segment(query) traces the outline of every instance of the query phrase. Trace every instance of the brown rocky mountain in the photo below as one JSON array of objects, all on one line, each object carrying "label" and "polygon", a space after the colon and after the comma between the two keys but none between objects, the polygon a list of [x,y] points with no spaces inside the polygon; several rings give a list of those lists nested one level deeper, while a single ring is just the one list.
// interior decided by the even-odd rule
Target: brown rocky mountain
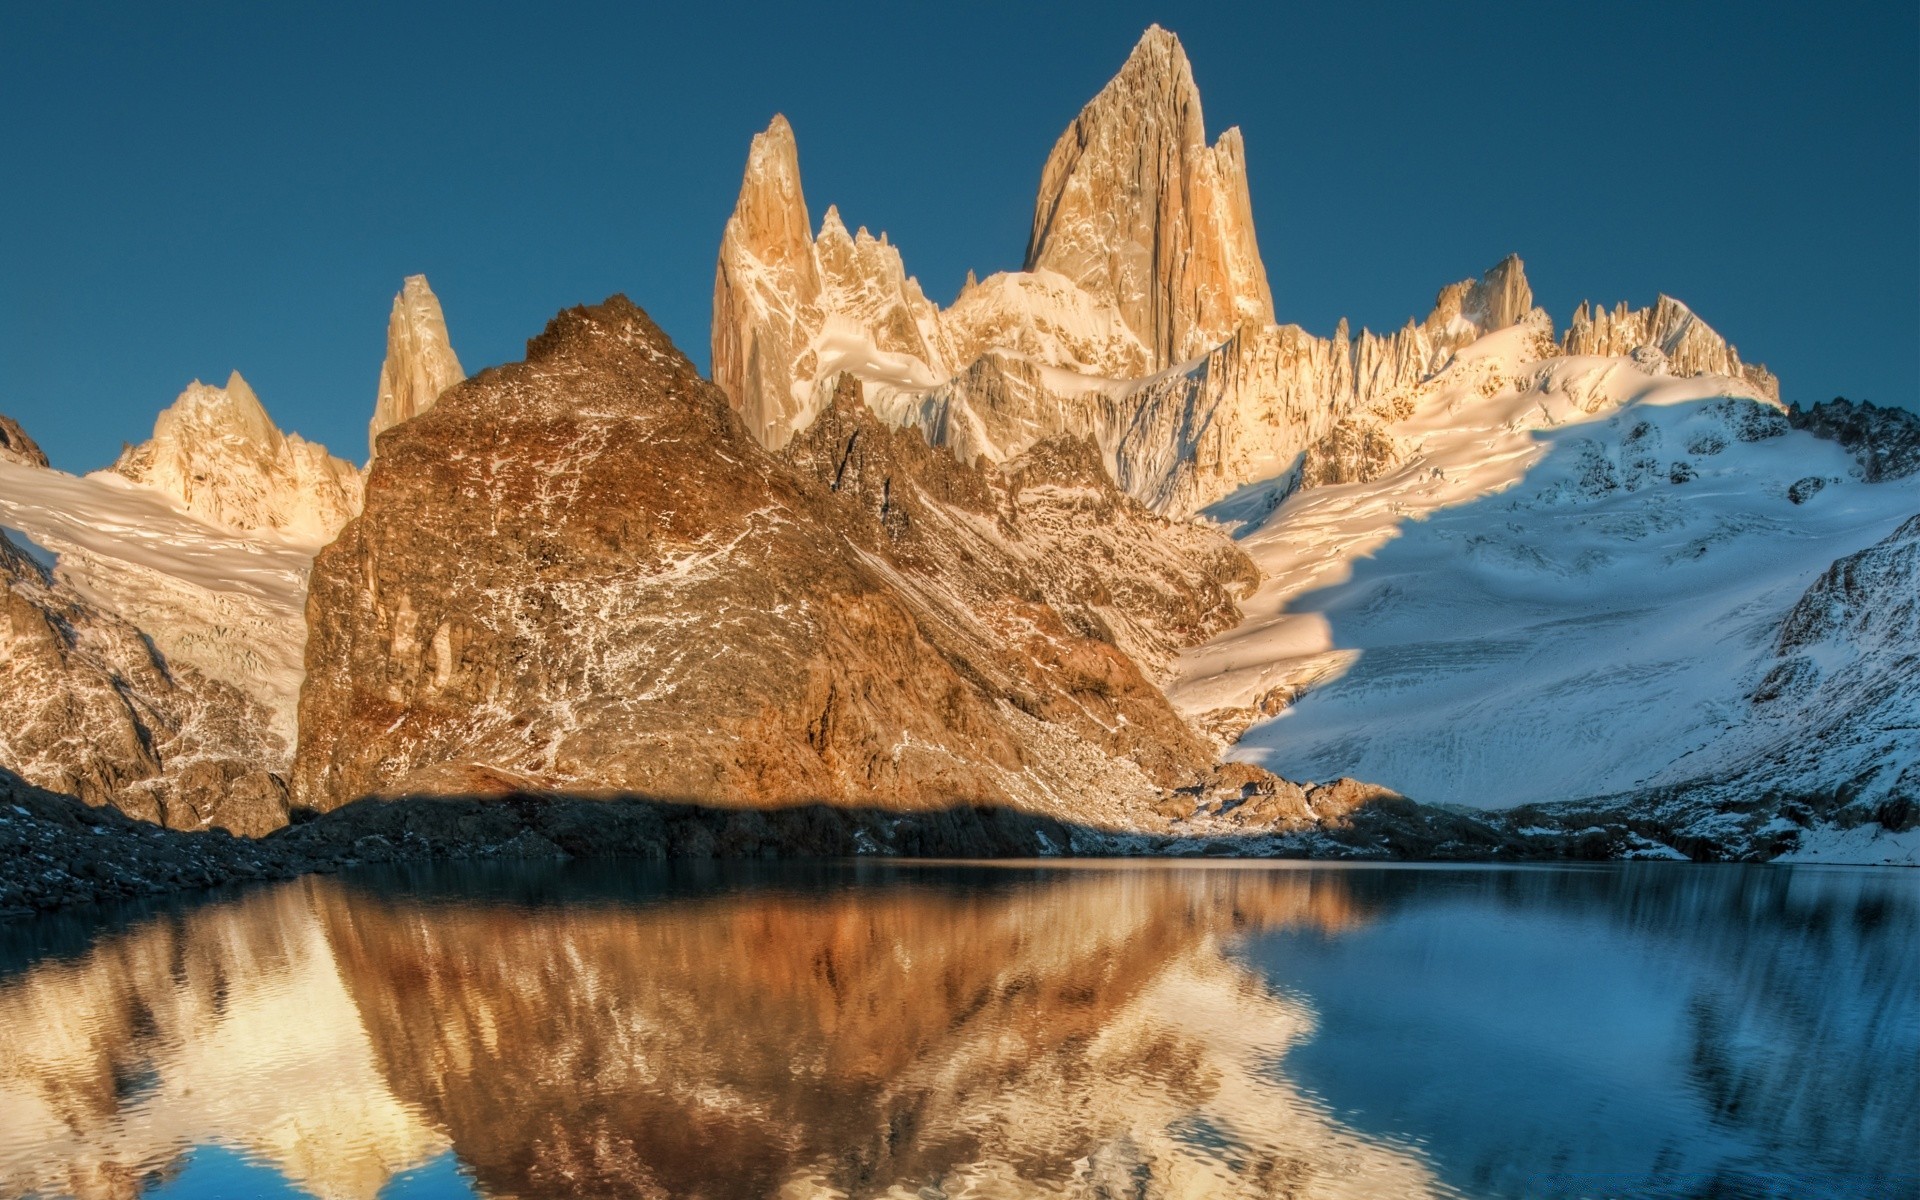
[{"label": "brown rocky mountain", "polygon": [[782,452],[763,450],[726,401],[638,308],[618,298],[561,314],[529,345],[527,361],[490,370],[446,392],[431,410],[383,434],[363,513],[314,562],[295,803],[328,810],[364,794],[473,792],[504,788],[631,793],[746,807],[816,801],[923,810],[962,802],[1011,805],[1101,824],[1128,824],[1169,788],[1194,781],[1212,756],[1170,707],[1151,678],[1180,649],[1236,621],[1235,593],[1254,582],[1250,564],[1222,535],[1157,519],[1111,487],[1086,443],[1049,441],[1001,469],[965,464],[875,420],[846,380],[816,423]]}]

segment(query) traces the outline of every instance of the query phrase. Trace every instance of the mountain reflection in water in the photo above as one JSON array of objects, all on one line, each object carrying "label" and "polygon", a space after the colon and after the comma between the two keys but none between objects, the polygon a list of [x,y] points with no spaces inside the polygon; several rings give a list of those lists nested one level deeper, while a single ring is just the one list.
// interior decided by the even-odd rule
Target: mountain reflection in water
[{"label": "mountain reflection in water", "polygon": [[[195,906],[121,917],[112,928],[0,927],[0,1196],[213,1196],[194,1169],[215,1146],[284,1180],[288,1196],[406,1196],[422,1172],[485,1196],[1427,1196],[1527,1194],[1537,1171],[1865,1170],[1882,1180],[1911,1169],[1920,1074],[1920,889],[1911,873],[1724,869],[1388,870],[1252,866],[574,865],[427,871],[306,880]],[[1667,1136],[1636,1139],[1634,1120],[1605,1116],[1617,1079],[1554,1078],[1547,1028],[1579,1002],[1512,975],[1512,946],[1548,970],[1624,975],[1622,1028],[1565,1032],[1625,1061]],[[1570,968],[1547,950],[1611,944],[1617,960]],[[1516,1106],[1489,1079],[1540,1093]],[[1499,1011],[1515,997],[1561,1011]]]}]

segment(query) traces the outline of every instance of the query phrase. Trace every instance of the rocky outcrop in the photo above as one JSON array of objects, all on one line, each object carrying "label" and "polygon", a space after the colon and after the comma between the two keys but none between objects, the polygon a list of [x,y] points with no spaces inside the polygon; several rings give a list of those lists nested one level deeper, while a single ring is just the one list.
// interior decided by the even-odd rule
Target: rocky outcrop
[{"label": "rocky outcrop", "polygon": [[786,118],[777,115],[767,130],[753,138],[737,204],[723,235],[714,288],[711,359],[714,381],[725,391],[754,435],[771,448],[783,445],[795,425],[800,406],[795,396],[795,377],[818,322],[819,269],[813,253],[810,219],[801,187],[796,143]]},{"label": "rocky outcrop", "polygon": [[0,458],[30,466],[46,468],[50,465],[46,454],[14,419],[0,414]]},{"label": "rocky outcrop", "polygon": [[441,393],[466,377],[452,348],[441,306],[423,274],[405,278],[402,290],[395,296],[388,324],[386,357],[383,362],[374,414],[369,425],[369,455],[377,455],[380,433],[430,408]]},{"label": "rocky outcrop", "polygon": [[1120,488],[1158,512],[1184,517],[1254,489],[1269,506],[1296,487],[1368,481],[1408,459],[1390,427],[1405,421],[1454,354],[1480,338],[1523,325],[1538,335],[1530,356],[1595,355],[1629,360],[1647,374],[1726,376],[1735,389],[1777,401],[1779,384],[1676,301],[1663,297],[1651,310],[1582,308],[1559,344],[1516,255],[1440,292],[1429,315],[1388,333],[1352,332],[1343,321],[1330,339],[1274,323],[1274,304],[1254,236],[1240,132],[1230,129],[1209,146],[1191,67],[1176,37],[1156,26],[1057,141],[1044,169],[1023,269],[968,282],[946,311],[929,302],[884,237],[848,236],[835,211],[811,237],[792,131],[782,118],[753,142],[738,204],[723,239],[716,277],[713,336],[715,378],[763,445],[782,447],[824,407],[836,373],[851,372],[867,383],[869,404],[889,422],[915,428],[965,461],[1007,462],[1039,441],[1064,434],[1093,440]]},{"label": "rocky outcrop", "polygon": [[124,451],[110,470],[125,478],[163,493],[195,517],[240,532],[271,531],[310,545],[324,544],[358,508],[361,500],[360,472],[350,463],[329,455],[324,447],[279,430],[244,379],[235,371],[223,388],[194,382],[157,418],[151,439]]},{"label": "rocky outcrop", "polygon": [[285,784],[266,767],[284,759],[288,748],[273,737],[267,712],[242,693],[182,663],[166,661],[138,628],[88,603],[4,536],[0,539],[0,765],[32,784],[175,829],[224,828],[234,833],[261,834],[286,823]]},{"label": "rocky outcrop", "polygon": [[1815,798],[1842,806],[1837,814],[1821,814],[1854,824],[1870,819],[1893,831],[1920,827],[1920,756],[1913,734],[1920,721],[1920,514],[1874,545],[1835,561],[1806,591],[1781,623],[1771,665],[1751,696],[1752,721],[1722,757],[1738,764],[1731,780],[1710,785],[1709,790],[1765,792]]},{"label": "rocky outcrop", "polygon": [[1567,355],[1630,357],[1649,371],[1684,376],[1717,375],[1743,381],[1773,402],[1779,403],[1779,382],[1763,365],[1742,363],[1736,349],[1681,302],[1662,294],[1652,308],[1631,309],[1623,301],[1611,311],[1582,302],[1562,338],[1562,348]]},{"label": "rocky outcrop", "polygon": [[1795,403],[1788,411],[1787,418],[1792,427],[1838,443],[1852,453],[1860,464],[1861,478],[1870,483],[1906,478],[1920,472],[1920,414],[1902,408],[1877,406],[1870,402],[1856,403],[1838,396],[1832,400],[1804,408]]},{"label": "rocky outcrop", "polygon": [[1229,129],[1210,147],[1190,64],[1176,37],[1156,25],[1147,30],[1120,71],[1082,111],[1056,143],[1044,167],[1025,262],[1026,271],[1052,270],[1115,308],[1151,354],[1150,368],[1159,369],[1207,352],[1244,324],[1271,325],[1274,305],[1254,234],[1242,141],[1238,129]]},{"label": "rocky outcrop", "polygon": [[[1230,590],[1246,579],[1246,563],[1216,534],[1165,529],[1104,487],[1069,450],[999,480],[864,417],[850,387],[834,392],[833,418],[776,457],[757,446],[726,402],[638,309],[621,298],[558,316],[520,364],[492,370],[450,391],[427,413],[388,434],[369,478],[368,507],[315,562],[294,792],[300,806],[327,810],[365,793],[466,792],[502,787],[635,793],[749,807],[817,800],[916,809],[980,801],[1109,823],[1205,766],[1210,757],[1119,643],[1154,658],[1234,619]],[[1065,548],[1111,556],[1117,577],[1061,564]],[[1132,533],[1122,538],[1076,527],[1090,506]]]}]

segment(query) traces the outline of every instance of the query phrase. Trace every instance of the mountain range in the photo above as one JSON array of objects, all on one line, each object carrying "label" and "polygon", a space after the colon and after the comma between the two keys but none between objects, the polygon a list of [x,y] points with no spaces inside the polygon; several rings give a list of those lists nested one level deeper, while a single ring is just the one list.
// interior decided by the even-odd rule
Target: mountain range
[{"label": "mountain range", "polygon": [[[1440,290],[1428,314],[1388,333],[1290,326],[1257,247],[1241,131],[1208,139],[1191,65],[1175,36],[1155,26],[1062,134],[1043,166],[1023,270],[972,278],[945,308],[929,299],[890,240],[808,208],[794,129],[780,116],[754,138],[715,269],[710,380],[626,297],[559,313],[516,362],[465,377],[437,297],[418,275],[394,299],[363,469],[277,427],[244,378],[190,386],[109,469],[78,477],[53,469],[25,430],[0,417],[1,765],[21,823],[65,798],[178,830],[286,837],[384,801],[650,801],[761,815],[827,806],[854,850],[902,849],[906,830],[953,811],[1012,813],[1031,853],[1129,851],[1477,857],[1621,856],[1909,862],[1920,849],[1920,418],[1847,401],[1787,406],[1780,383],[1680,302],[1580,306],[1562,328],[1538,307],[1518,256]],[[545,850],[592,850],[540,827]]]}]

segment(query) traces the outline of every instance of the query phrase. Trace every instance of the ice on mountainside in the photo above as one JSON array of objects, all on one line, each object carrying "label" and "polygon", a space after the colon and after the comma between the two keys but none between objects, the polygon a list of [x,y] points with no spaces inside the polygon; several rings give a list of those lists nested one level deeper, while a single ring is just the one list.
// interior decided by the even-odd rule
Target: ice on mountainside
[{"label": "ice on mountainside", "polygon": [[370,457],[378,452],[378,437],[386,428],[410,419],[429,408],[442,392],[466,377],[451,346],[442,308],[424,275],[407,276],[393,303],[388,326],[386,356],[382,366],[374,413],[369,425]]},{"label": "ice on mountainside", "polygon": [[268,712],[268,736],[284,745],[268,763],[282,763],[291,752],[305,638],[305,585],[312,549],[268,531],[240,532],[216,526],[186,512],[164,492],[136,485],[109,471],[78,478],[60,471],[0,460],[0,523],[18,530],[56,555],[55,577],[85,604],[135,626],[169,663],[181,663],[238,690]]},{"label": "ice on mountainside", "polygon": [[[1731,746],[1750,746],[1763,725],[1806,748],[1802,766],[1818,761],[1844,725],[1880,728],[1862,703],[1841,720],[1775,719],[1747,701],[1775,667],[1774,645],[1791,608],[1837,556],[1875,542],[1920,508],[1915,482],[1870,485],[1844,448],[1792,430],[1770,395],[1770,379],[1669,376],[1655,362],[1570,355],[1523,327],[1477,341],[1413,395],[1411,415],[1386,428],[1407,461],[1376,479],[1297,494],[1241,540],[1267,577],[1242,626],[1187,656],[1172,695],[1184,709],[1229,736],[1251,722],[1234,753],[1294,778],[1354,773],[1427,801],[1499,806],[1672,787],[1729,773]],[[1747,777],[1751,787],[1814,788],[1859,775],[1835,758],[1830,783],[1816,784],[1820,771]],[[1875,674],[1899,671],[1899,637],[1873,645],[1844,636]]]},{"label": "ice on mountainside", "polygon": [[0,537],[0,658],[7,686],[0,688],[0,764],[30,783],[178,829],[200,829],[214,823],[239,833],[263,834],[286,821],[285,787],[270,769],[285,762],[292,747],[273,733],[268,714],[245,694],[179,660],[168,661],[140,629],[90,603],[60,575],[18,548],[10,537]]}]

